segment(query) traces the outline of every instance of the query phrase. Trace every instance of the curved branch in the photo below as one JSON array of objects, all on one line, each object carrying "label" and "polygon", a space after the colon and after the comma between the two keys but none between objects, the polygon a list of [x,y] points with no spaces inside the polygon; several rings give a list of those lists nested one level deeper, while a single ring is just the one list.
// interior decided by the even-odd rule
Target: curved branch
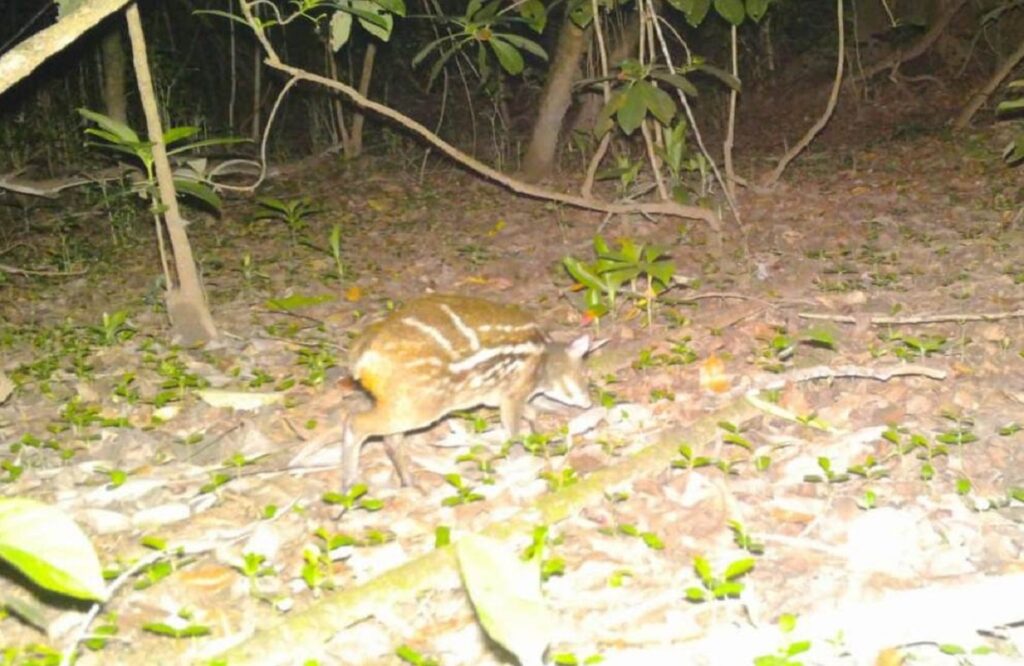
[{"label": "curved branch", "polygon": [[254,19],[248,2],[242,1],[240,6],[244,16],[267,54],[265,62],[268,67],[284,73],[297,80],[308,81],[342,93],[352,102],[361,108],[374,112],[397,123],[420,137],[457,162],[519,194],[539,199],[554,201],[578,208],[608,213],[623,214],[627,213],[658,214],[704,221],[720,238],[720,223],[712,211],[696,206],[685,205],[670,201],[624,204],[611,203],[587,197],[567,194],[529,184],[505,174],[483,163],[446,142],[419,122],[387,106],[374,101],[360,94],[358,90],[341,82],[284,63]]},{"label": "curved branch", "polygon": [[829,99],[825,110],[818,120],[805,134],[797,144],[782,157],[776,167],[763,183],[763,187],[771,187],[776,184],[790,162],[812,142],[829,121],[836,106],[843,78],[843,74],[845,46],[845,32],[843,24],[843,0],[836,0],[837,9],[838,53],[835,76]]}]

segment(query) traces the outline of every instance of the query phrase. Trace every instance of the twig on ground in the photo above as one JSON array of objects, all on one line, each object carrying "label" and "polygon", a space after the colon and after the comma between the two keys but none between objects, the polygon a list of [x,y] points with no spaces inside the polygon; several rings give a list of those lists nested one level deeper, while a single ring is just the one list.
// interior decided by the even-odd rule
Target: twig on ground
[{"label": "twig on ground", "polygon": [[[897,317],[879,315],[870,317],[867,321],[872,325],[905,325],[950,322],[991,321],[1024,317],[1024,309],[1012,311],[989,313],[958,313]],[[805,319],[833,321],[840,323],[855,324],[862,320],[857,317],[848,315],[834,315],[804,312],[797,315],[801,318]]]}]

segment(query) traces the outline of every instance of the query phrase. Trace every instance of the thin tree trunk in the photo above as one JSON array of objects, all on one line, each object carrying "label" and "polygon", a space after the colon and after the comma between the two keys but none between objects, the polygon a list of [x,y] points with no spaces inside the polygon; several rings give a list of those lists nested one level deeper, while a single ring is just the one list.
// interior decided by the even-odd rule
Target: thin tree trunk
[{"label": "thin tree trunk", "polygon": [[580,69],[579,64],[585,48],[587,31],[581,29],[566,15],[560,30],[557,45],[534,124],[530,141],[524,159],[522,173],[525,180],[536,182],[551,173],[558,144],[558,136],[572,97],[572,86],[578,77]]},{"label": "thin tree trunk", "polygon": [[102,40],[101,48],[103,69],[102,73],[103,79],[102,91],[105,111],[107,116],[122,123],[127,124],[127,105],[126,88],[127,58],[120,28],[115,24]]},{"label": "thin tree trunk", "polygon": [[153,145],[153,157],[164,221],[173,251],[177,285],[168,283],[166,297],[167,311],[175,334],[188,346],[213,340],[217,334],[196,268],[182,217],[177,202],[172,173],[162,138],[163,133],[153,88],[142,27],[137,5],[133,4],[127,9],[126,16],[138,88],[147,126],[148,139]]},{"label": "thin tree trunk", "polygon": [[[345,151],[347,157],[353,158],[361,155],[363,144],[362,140],[365,121],[365,115],[358,110],[354,113],[348,147]],[[370,42],[367,46],[363,61],[359,84],[359,91],[362,96],[367,97],[372,78],[377,47],[374,42]]]},{"label": "thin tree trunk", "polygon": [[1004,79],[1012,73],[1024,57],[1024,39],[1015,51],[1008,57],[980,90],[972,95],[970,102],[965,106],[954,122],[953,127],[958,131],[966,128],[975,114],[984,104],[996,89],[1000,86]]}]

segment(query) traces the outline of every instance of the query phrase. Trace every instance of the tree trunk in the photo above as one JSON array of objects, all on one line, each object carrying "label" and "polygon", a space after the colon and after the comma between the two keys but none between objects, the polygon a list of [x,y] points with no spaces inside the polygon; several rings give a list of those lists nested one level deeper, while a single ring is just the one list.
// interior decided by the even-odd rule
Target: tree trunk
[{"label": "tree trunk", "polygon": [[[358,157],[362,154],[363,140],[363,132],[365,117],[361,110],[356,110],[353,117],[352,128],[348,145],[345,151],[346,157],[353,158]],[[377,47],[375,43],[371,41],[367,46],[363,61],[359,84],[359,93],[365,97],[367,96],[372,78]]]},{"label": "tree trunk", "polygon": [[126,88],[127,58],[120,28],[115,24],[104,37],[101,44],[103,85],[102,93],[106,116],[128,125]]},{"label": "tree trunk", "polygon": [[146,121],[148,138],[153,145],[153,156],[164,220],[173,251],[177,284],[167,284],[166,304],[173,331],[187,346],[209,341],[216,337],[216,331],[194,261],[191,249],[177,202],[172,173],[162,138],[163,132],[154,93],[146,51],[146,47],[137,5],[132,4],[126,14],[138,89]]},{"label": "tree trunk", "polygon": [[579,63],[584,51],[589,32],[581,29],[566,15],[563,19],[557,44],[523,164],[522,175],[525,180],[537,182],[551,173],[558,144],[558,136],[571,100],[573,84],[579,76]]}]

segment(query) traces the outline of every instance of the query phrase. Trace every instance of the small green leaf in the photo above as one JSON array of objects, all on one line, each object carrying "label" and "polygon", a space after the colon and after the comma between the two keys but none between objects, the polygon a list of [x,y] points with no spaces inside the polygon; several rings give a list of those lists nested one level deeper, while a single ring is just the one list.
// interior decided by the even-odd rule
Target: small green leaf
[{"label": "small green leaf", "polygon": [[524,60],[522,55],[516,47],[494,35],[488,42],[497,57],[500,64],[505,71],[512,75],[518,75],[524,70]]},{"label": "small green leaf", "polygon": [[718,14],[727,21],[736,26],[741,25],[745,17],[745,8],[742,0],[714,0],[714,6]]}]

